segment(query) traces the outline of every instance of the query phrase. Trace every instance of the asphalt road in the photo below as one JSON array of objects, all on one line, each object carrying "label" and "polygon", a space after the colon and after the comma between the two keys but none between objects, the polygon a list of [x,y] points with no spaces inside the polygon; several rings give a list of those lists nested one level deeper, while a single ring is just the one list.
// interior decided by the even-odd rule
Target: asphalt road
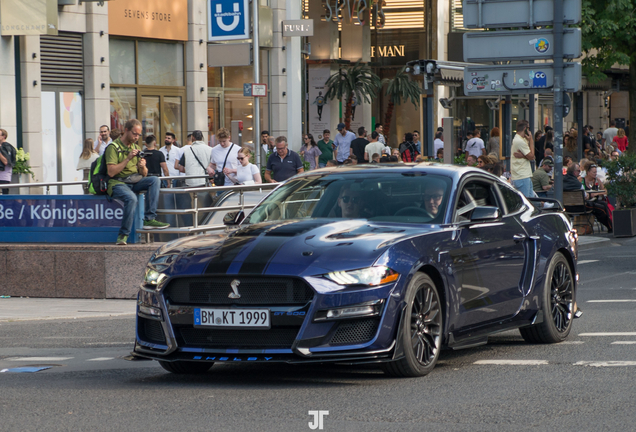
[{"label": "asphalt road", "polygon": [[124,359],[133,345],[134,318],[126,316],[15,322],[0,322],[0,370],[28,366],[52,366],[37,373],[0,373],[0,431],[116,430],[295,431],[309,430],[310,410],[325,410],[323,431],[479,431],[570,430],[585,431],[630,430],[636,416],[636,327],[635,322],[636,295],[636,241],[628,240],[619,245],[613,241],[581,252],[579,271],[581,280],[578,301],[585,314],[574,323],[573,333],[565,343],[546,346],[526,344],[516,331],[492,337],[488,345],[468,350],[443,352],[435,370],[427,377],[416,379],[390,379],[373,368],[322,366],[255,365],[215,365],[207,375],[193,377],[171,375],[150,361],[131,362]]}]

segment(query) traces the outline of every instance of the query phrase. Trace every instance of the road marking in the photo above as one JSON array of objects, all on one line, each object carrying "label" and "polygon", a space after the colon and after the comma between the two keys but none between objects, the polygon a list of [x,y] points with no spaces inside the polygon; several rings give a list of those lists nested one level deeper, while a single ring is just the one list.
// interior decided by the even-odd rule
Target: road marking
[{"label": "road marking", "polygon": [[103,361],[114,360],[114,358],[110,357],[102,357],[98,358],[89,359],[86,361]]},{"label": "road marking", "polygon": [[545,360],[480,360],[473,363],[476,365],[546,365],[549,363]]},{"label": "road marking", "polygon": [[600,332],[596,333],[583,333],[577,335],[579,336],[636,336],[636,332]]},{"label": "road marking", "polygon": [[580,361],[573,364],[576,365],[581,366],[604,367],[615,367],[632,366],[636,366],[636,361]]},{"label": "road marking", "polygon": [[611,344],[624,345],[629,345],[636,344],[636,341],[616,341],[611,343]]},{"label": "road marking", "polygon": [[636,300],[628,299],[618,299],[614,300],[588,300],[587,303],[612,303],[631,302],[636,302]]},{"label": "road marking", "polygon": [[570,344],[575,345],[582,344],[586,343],[583,341],[565,341],[560,344]]},{"label": "road marking", "polygon": [[23,361],[51,362],[64,361],[69,360],[74,358],[72,357],[17,357],[13,358],[8,358],[4,360],[8,361],[12,361],[14,362]]},{"label": "road marking", "polygon": [[580,260],[582,261],[577,261],[577,264],[584,264],[597,262],[600,260]]}]

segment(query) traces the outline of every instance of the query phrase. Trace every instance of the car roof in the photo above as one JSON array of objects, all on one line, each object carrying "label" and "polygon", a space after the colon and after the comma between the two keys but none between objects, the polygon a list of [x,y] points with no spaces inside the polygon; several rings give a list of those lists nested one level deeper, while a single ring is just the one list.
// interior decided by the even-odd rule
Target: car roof
[{"label": "car roof", "polygon": [[381,163],[350,165],[341,165],[337,167],[328,167],[310,171],[295,177],[296,178],[311,175],[321,174],[325,175],[332,174],[366,174],[394,172],[425,172],[450,177],[457,181],[466,174],[473,173],[486,175],[496,179],[497,177],[482,169],[471,167],[438,163],[436,162],[423,162],[421,163]]}]

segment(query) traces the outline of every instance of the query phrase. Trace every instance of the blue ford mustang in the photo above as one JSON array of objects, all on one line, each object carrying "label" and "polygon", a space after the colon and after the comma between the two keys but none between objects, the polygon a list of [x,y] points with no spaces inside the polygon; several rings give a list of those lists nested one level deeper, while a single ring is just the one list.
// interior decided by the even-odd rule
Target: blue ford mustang
[{"label": "blue ford mustang", "polygon": [[442,348],[458,349],[484,344],[490,334],[517,328],[526,341],[534,343],[559,343],[569,335],[575,313],[577,238],[567,217],[560,210],[546,211],[497,178],[481,170],[425,163],[358,166],[316,170],[293,178],[270,193],[245,219],[242,212],[228,213],[224,223],[238,228],[226,237],[215,235],[189,237],[165,244],[150,259],[138,297],[135,355],[158,360],[165,369],[174,373],[204,373],[216,362],[335,362],[344,364],[377,363],[391,376],[422,376],[433,370]]}]

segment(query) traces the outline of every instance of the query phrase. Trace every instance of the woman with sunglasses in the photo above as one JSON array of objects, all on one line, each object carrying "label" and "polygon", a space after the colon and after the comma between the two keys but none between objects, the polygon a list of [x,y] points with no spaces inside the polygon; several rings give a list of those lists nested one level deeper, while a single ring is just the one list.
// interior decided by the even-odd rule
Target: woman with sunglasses
[{"label": "woman with sunglasses", "polygon": [[248,185],[253,184],[261,184],[262,181],[259,169],[253,164],[249,162],[251,156],[251,152],[248,148],[244,147],[238,151],[237,159],[239,163],[236,174],[228,177],[236,184]]},{"label": "woman with sunglasses", "polygon": [[319,165],[319,157],[322,153],[317,144],[314,140],[313,135],[309,134],[305,134],[303,138],[303,145],[300,152],[301,157],[310,164],[310,170],[316,169]]}]

